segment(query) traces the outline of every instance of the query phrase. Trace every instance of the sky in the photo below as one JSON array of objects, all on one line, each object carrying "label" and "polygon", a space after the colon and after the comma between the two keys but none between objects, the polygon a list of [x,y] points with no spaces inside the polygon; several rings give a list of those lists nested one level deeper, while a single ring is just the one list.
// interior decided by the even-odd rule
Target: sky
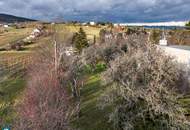
[{"label": "sky", "polygon": [[67,20],[88,21],[100,21],[123,22],[158,22],[175,21],[179,21],[190,20],[190,0],[0,0],[0,13],[4,13],[19,16],[35,19],[52,21],[53,20]]}]

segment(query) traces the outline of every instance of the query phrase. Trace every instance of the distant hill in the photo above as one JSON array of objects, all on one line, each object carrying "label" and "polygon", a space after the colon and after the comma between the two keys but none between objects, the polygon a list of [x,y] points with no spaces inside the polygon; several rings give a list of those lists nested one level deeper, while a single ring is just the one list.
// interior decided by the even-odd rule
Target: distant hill
[{"label": "distant hill", "polygon": [[5,14],[0,14],[0,23],[10,23],[19,22],[23,22],[36,21],[36,20],[29,19],[27,18],[19,17],[11,15]]}]

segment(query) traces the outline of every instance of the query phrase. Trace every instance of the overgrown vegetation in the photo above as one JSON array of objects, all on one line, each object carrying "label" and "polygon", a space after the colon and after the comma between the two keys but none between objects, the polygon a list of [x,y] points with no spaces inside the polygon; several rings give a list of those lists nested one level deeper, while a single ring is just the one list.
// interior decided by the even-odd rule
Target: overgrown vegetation
[{"label": "overgrown vegetation", "polygon": [[159,30],[155,30],[155,28],[151,33],[150,39],[153,44],[158,44],[161,36],[161,32]]},{"label": "overgrown vegetation", "polygon": [[[104,98],[101,98],[102,102],[101,107],[107,106],[112,107],[112,113],[110,117],[111,121],[115,123],[115,129],[140,129],[144,130],[171,129],[181,129],[188,130],[190,126],[188,121],[186,119],[183,106],[180,105],[178,101],[179,91],[184,92],[189,91],[188,79],[185,74],[183,69],[179,66],[170,57],[163,55],[165,54],[153,45],[149,45],[147,42],[146,33],[145,35],[129,36],[128,40],[125,40],[120,43],[120,45],[114,44],[114,41],[110,43],[105,43],[99,46],[94,45],[84,50],[83,57],[84,63],[89,65],[94,66],[101,61],[107,64],[108,69],[102,77],[106,81],[108,86],[110,86],[105,92],[106,94],[102,96]],[[187,86],[185,88],[181,87],[185,85]]]},{"label": "overgrown vegetation", "polygon": [[[182,69],[182,67],[175,63],[171,57],[165,56],[163,52],[153,45],[148,43],[148,35],[145,30],[129,29],[121,33],[103,30],[99,34],[99,40],[100,44],[88,44],[87,28],[82,28],[69,26],[55,25],[51,25],[51,29],[55,31],[45,40],[40,41],[41,44],[36,47],[33,57],[32,64],[28,69],[27,74],[27,85],[19,86],[19,88],[15,87],[9,91],[17,89],[20,93],[25,86],[27,86],[18,102],[3,109],[0,113],[4,118],[0,122],[5,125],[5,123],[14,124],[14,128],[20,130],[30,129],[43,130],[77,129],[86,130],[140,130],[189,130],[190,125],[187,119],[189,102],[188,97],[183,98],[183,94],[186,95],[189,91],[189,71]],[[17,96],[8,91],[10,87],[4,87],[2,91],[0,88],[0,97],[6,90],[10,95],[8,99],[14,98]],[[66,50],[71,47],[77,48],[80,53],[72,53],[72,55],[67,55]],[[156,33],[151,40],[156,41],[159,34]],[[106,35],[112,37],[108,40],[105,39]],[[13,107],[18,109],[11,114]],[[7,81],[3,86],[10,86]],[[9,114],[14,116],[14,118],[10,117]],[[7,96],[2,96],[3,100]],[[79,29],[79,31],[71,35]]]},{"label": "overgrown vegetation", "polygon": [[190,123],[186,119],[184,115],[184,110],[182,106],[177,102],[177,89],[181,86],[177,86],[177,82],[184,82],[179,80],[180,70],[176,64],[171,58],[166,56],[155,47],[151,45],[144,44],[144,47],[136,48],[130,48],[128,52],[124,56],[116,58],[111,64],[111,67],[107,70],[103,76],[108,85],[110,83],[110,88],[103,97],[102,100],[103,101],[102,106],[107,106],[105,105],[113,106],[113,112],[110,118],[114,123],[116,129],[127,130],[135,129],[142,130],[151,130],[164,129],[171,130],[175,129],[188,130],[190,127]]}]

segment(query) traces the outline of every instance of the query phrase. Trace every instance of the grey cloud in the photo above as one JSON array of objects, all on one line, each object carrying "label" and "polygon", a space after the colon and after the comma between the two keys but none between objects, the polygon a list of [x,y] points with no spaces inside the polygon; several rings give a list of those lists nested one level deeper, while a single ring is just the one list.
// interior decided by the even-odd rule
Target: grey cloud
[{"label": "grey cloud", "polygon": [[23,0],[0,0],[0,13],[7,13],[15,15],[27,17],[36,19],[49,20],[53,20],[56,18],[63,18],[67,20],[75,20],[88,21],[93,20],[100,21],[98,20],[108,21],[110,20],[114,22],[133,22],[162,21],[181,20],[185,20],[190,19],[190,0],[79,0]]}]

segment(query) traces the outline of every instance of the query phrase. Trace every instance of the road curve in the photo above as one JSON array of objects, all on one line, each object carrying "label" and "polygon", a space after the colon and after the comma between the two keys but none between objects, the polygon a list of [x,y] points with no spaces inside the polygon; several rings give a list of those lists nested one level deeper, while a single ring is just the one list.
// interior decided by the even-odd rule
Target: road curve
[{"label": "road curve", "polygon": [[189,66],[190,64],[190,51],[188,50],[181,49],[175,48],[168,46],[157,46],[162,50],[166,53],[166,54],[171,56],[175,58],[174,59],[180,63],[185,64]]}]

